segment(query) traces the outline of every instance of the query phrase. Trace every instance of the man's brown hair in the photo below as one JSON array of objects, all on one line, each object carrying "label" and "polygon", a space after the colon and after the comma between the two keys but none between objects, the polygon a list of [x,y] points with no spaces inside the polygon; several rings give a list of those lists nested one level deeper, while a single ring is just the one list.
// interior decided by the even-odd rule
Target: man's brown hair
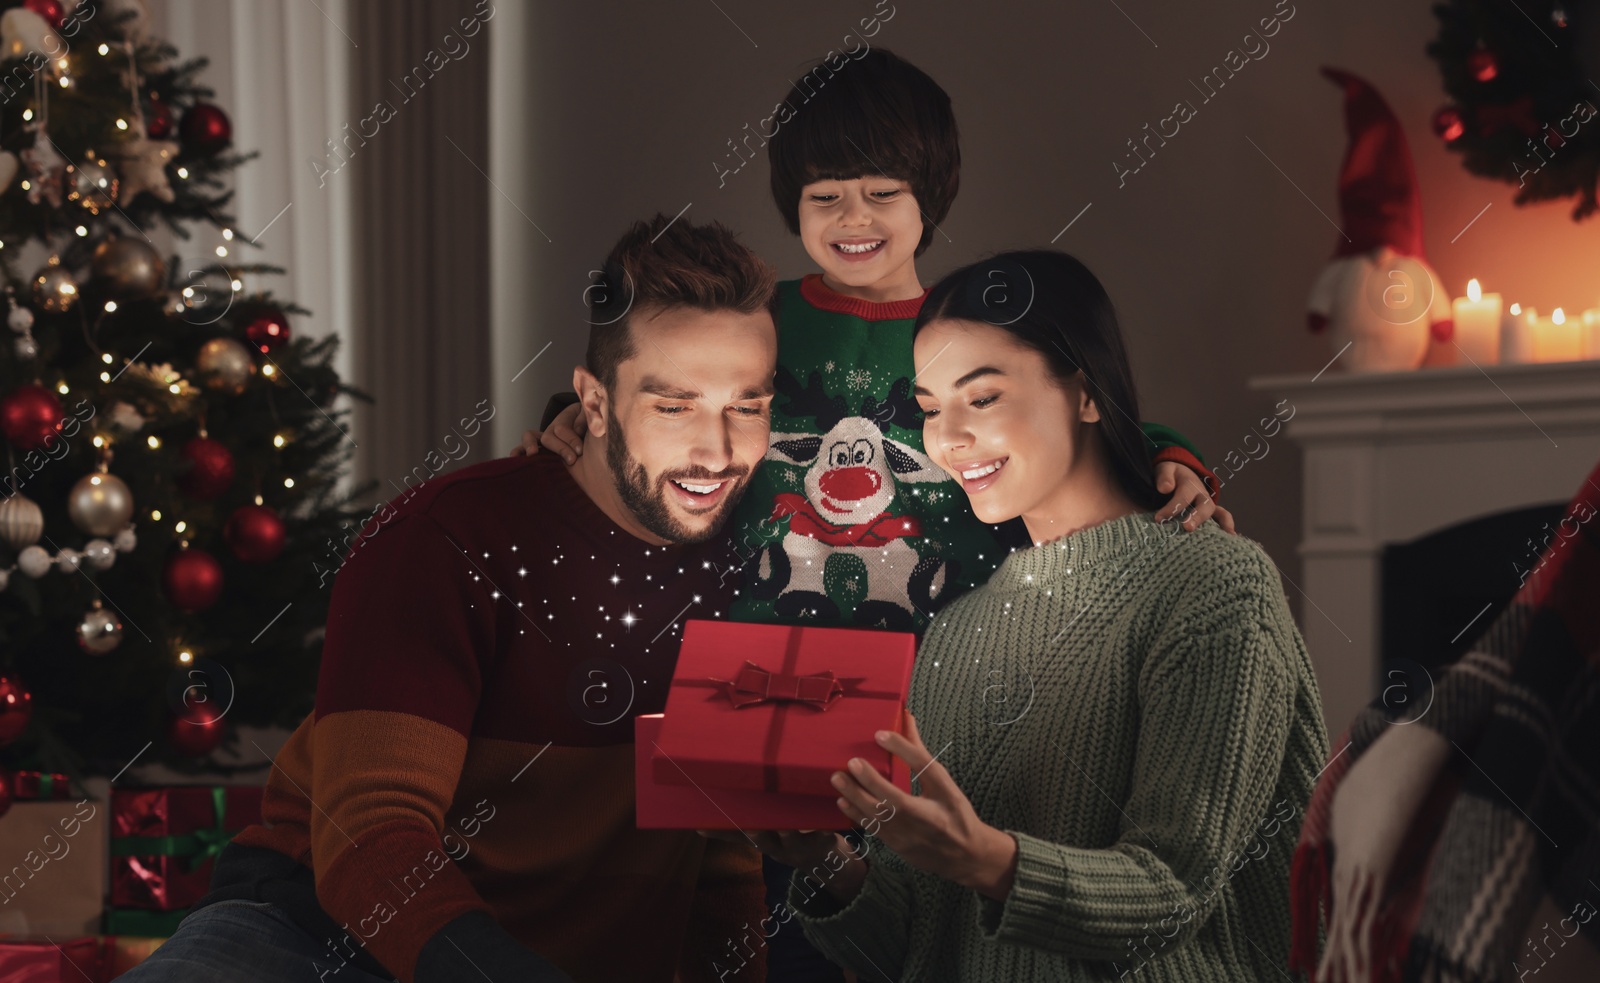
[{"label": "man's brown hair", "polygon": [[775,297],[776,271],[737,240],[735,233],[717,221],[699,225],[659,213],[650,220],[635,222],[614,246],[586,295],[590,313],[590,333],[585,366],[609,389],[614,386],[617,366],[635,353],[628,322],[636,311],[679,306],[747,313],[772,308]]}]

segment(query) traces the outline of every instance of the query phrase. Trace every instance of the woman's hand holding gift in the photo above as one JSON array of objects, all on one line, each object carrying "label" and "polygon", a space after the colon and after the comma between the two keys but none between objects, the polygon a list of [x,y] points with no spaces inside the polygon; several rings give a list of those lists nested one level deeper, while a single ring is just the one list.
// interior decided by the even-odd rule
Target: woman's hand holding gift
[{"label": "woman's hand holding gift", "polygon": [[905,762],[920,781],[923,794],[914,797],[896,787],[860,758],[852,759],[845,771],[834,774],[832,782],[842,795],[838,801],[841,811],[913,865],[999,901],[1008,895],[1014,875],[1017,844],[1012,835],[982,822],[950,775],[921,742],[914,718],[907,712],[908,735],[883,730],[876,734],[879,745]]}]

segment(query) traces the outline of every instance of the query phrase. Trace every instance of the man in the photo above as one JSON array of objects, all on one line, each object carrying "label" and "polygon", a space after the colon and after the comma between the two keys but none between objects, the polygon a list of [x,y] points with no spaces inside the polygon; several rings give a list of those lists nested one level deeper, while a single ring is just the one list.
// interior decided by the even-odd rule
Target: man
[{"label": "man", "polygon": [[754,852],[684,832],[637,830],[634,817],[632,717],[663,709],[685,617],[723,617],[726,600],[710,545],[767,449],[776,342],[771,312],[774,273],[722,227],[657,218],[636,224],[615,246],[590,297],[591,331],[585,364],[573,373],[588,429],[581,463],[570,470],[555,454],[494,460],[430,480],[374,517],[352,548],[333,588],[316,708],[280,752],[266,788],[262,824],[242,831],[220,857],[211,890],[170,940],[123,981],[461,981],[658,981],[710,979],[711,959],[764,914],[759,858]]}]

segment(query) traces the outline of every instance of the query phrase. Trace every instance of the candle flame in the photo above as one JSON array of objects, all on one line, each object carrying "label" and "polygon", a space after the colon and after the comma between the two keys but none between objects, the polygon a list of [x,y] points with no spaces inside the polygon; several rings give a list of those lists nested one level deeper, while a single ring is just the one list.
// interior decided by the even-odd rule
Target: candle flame
[{"label": "candle flame", "polygon": [[1559,307],[1555,309],[1552,317],[1553,324],[1564,324],[1566,319],[1563,309]]},{"label": "candle flame", "polygon": [[1510,307],[1510,313],[1515,316],[1521,314],[1521,307],[1520,303],[1513,303]]},{"label": "candle flame", "polygon": [[1474,278],[1469,280],[1467,287],[1467,296],[1470,301],[1475,302],[1480,302],[1482,294],[1481,289],[1478,279]]}]

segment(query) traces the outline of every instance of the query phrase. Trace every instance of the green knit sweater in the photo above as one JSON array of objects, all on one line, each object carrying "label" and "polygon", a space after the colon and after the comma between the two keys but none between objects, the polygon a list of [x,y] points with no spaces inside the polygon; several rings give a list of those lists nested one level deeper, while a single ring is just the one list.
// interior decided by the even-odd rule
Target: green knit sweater
[{"label": "green knit sweater", "polygon": [[868,876],[858,897],[842,909],[821,887],[829,868],[795,874],[788,897],[809,939],[830,958],[870,980],[957,981],[1283,981],[1289,942],[1288,872],[1301,815],[1328,750],[1316,681],[1272,564],[1257,544],[1208,524],[1188,535],[1143,513],[1115,519],[1046,545],[1012,552],[985,586],[957,600],[936,618],[918,654],[908,703],[926,743],[987,823],[1014,835],[1019,846],[1013,887],[1003,905],[908,864],[875,837],[869,837]]}]

